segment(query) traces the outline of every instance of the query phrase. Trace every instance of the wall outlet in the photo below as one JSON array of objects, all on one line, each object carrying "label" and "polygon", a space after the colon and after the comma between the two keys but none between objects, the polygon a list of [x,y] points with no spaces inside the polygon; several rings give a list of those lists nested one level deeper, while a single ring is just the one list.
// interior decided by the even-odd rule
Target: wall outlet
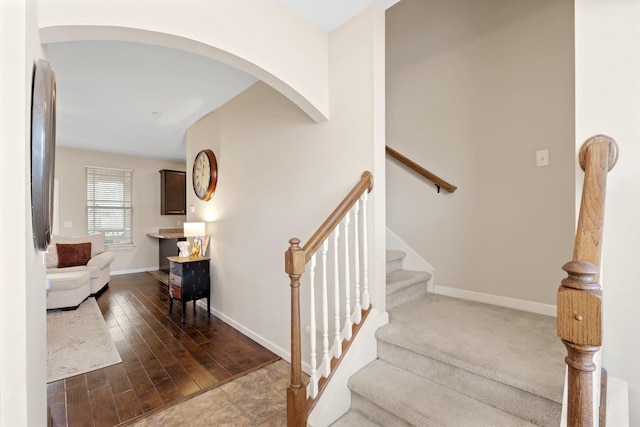
[{"label": "wall outlet", "polygon": [[549,166],[549,150],[547,149],[543,149],[545,150],[540,150],[536,151],[536,166],[538,167]]},{"label": "wall outlet", "polygon": [[72,222],[70,221],[65,221],[63,225],[65,229],[66,228],[72,228]]}]

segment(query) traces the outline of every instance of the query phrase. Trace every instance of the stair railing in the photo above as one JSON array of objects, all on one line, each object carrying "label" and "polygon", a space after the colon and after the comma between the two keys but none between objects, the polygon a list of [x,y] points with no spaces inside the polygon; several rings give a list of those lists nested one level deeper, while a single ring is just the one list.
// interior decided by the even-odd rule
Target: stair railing
[{"label": "stair railing", "polygon": [[[287,391],[287,426],[306,426],[308,415],[331,377],[370,310],[368,279],[368,264],[367,201],[373,185],[373,175],[366,170],[356,185],[334,210],[302,248],[298,238],[289,239],[290,247],[285,253],[285,272],[290,276],[291,298],[291,381]],[[302,371],[300,282],[306,264],[309,264],[310,374],[308,388],[303,382]],[[321,318],[322,344],[320,365],[317,364],[316,315],[317,311]],[[343,245],[339,244],[341,224],[343,231]],[[321,279],[320,289],[316,290],[316,276]],[[333,315],[333,325],[330,329],[329,314]],[[349,245],[349,235],[353,235],[353,246]],[[316,291],[322,295],[316,303]],[[351,215],[353,213],[353,223],[350,233]],[[352,310],[351,303],[352,291],[354,300]],[[327,256],[332,245],[331,256]],[[339,280],[341,271],[343,280]],[[328,297],[332,293],[333,301]]]},{"label": "stair railing", "polygon": [[427,179],[432,181],[436,186],[438,193],[439,193],[441,188],[451,193],[455,191],[458,188],[454,185],[449,183],[443,179],[429,171],[405,156],[396,151],[388,146],[386,146],[386,153],[414,171],[421,175]]},{"label": "stair railing", "polygon": [[568,384],[567,423],[568,427],[586,427],[594,425],[594,411],[593,374],[597,368],[592,358],[600,348],[602,340],[602,292],[599,280],[604,216],[607,174],[617,162],[618,148],[614,140],[605,136],[598,135],[586,140],[579,153],[579,164],[585,172],[583,189],[572,261],[565,264],[562,269],[568,273],[568,277],[562,280],[557,296],[557,332],[567,350],[565,361],[568,367]]}]

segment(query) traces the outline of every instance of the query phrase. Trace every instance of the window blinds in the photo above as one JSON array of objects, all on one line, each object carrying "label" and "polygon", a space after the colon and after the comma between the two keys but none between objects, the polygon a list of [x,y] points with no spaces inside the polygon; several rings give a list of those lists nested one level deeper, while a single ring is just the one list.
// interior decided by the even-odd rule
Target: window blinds
[{"label": "window blinds", "polygon": [[122,169],[86,167],[86,201],[88,233],[92,234],[103,233],[105,237],[105,243],[111,245],[128,245],[133,244],[133,208],[132,204],[133,190],[133,171]]}]

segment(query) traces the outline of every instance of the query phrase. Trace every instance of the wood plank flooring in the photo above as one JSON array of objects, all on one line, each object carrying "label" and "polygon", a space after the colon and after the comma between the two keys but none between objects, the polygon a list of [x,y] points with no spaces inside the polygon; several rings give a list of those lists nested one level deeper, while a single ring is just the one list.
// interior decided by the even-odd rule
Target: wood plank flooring
[{"label": "wood plank flooring", "polygon": [[167,315],[169,302],[166,286],[147,273],[112,276],[109,287],[97,300],[122,361],[118,364],[48,384],[47,393],[54,427],[66,426],[71,427],[84,426],[111,427],[145,414],[176,403],[215,387],[280,359],[274,354],[212,315],[208,318],[205,310],[197,306],[195,314],[191,303],[187,304],[186,323],[181,325],[181,304],[174,304],[172,316]]}]

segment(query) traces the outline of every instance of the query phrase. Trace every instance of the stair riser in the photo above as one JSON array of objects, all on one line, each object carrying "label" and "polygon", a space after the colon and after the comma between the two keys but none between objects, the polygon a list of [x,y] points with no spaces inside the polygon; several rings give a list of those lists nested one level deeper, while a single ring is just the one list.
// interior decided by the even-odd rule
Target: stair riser
[{"label": "stair riser", "polygon": [[386,308],[389,309],[399,305],[408,301],[414,298],[427,293],[427,282],[420,282],[389,295],[387,295],[386,300]]},{"label": "stair riser", "polygon": [[561,416],[561,404],[525,391],[493,380],[440,361],[427,357],[379,339],[378,344],[378,358],[462,394],[523,419],[538,425],[559,425]]},{"label": "stair riser", "polygon": [[387,261],[386,264],[386,273],[390,273],[401,270],[403,264],[402,259],[395,259],[397,260]]},{"label": "stair riser", "polygon": [[352,391],[351,409],[356,411],[370,419],[376,420],[376,423],[382,426],[389,427],[412,427],[412,425],[408,423],[362,396],[359,394]]}]

